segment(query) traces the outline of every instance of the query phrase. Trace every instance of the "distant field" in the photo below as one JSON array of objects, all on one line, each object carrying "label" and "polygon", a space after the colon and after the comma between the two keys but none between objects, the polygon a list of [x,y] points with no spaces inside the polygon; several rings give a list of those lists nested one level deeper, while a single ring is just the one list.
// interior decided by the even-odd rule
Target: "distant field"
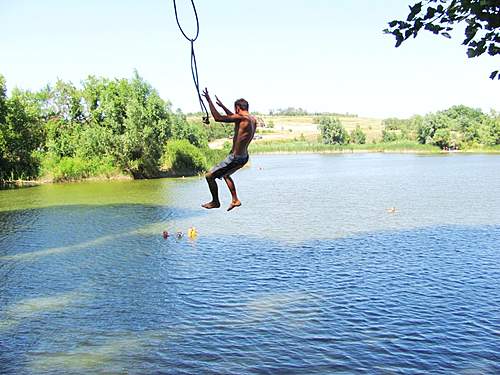
[{"label": "distant field", "polygon": [[[318,120],[320,116],[259,116],[267,126],[266,128],[259,127],[257,131],[258,137],[254,142],[259,143],[270,141],[287,140],[304,140],[312,142],[316,141],[319,135],[318,125],[314,121],[315,117]],[[367,142],[371,143],[375,140],[380,140],[382,133],[382,120],[371,118],[337,116],[348,132],[351,132],[358,124],[367,136]],[[217,140],[211,143],[211,148],[220,148],[225,140]],[[268,126],[273,123],[272,129]]]}]

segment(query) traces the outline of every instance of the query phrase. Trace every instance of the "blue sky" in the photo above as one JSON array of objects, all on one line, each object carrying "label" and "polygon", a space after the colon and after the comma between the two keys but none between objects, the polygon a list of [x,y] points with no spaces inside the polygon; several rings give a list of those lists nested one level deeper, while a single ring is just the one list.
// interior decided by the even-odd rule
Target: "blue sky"
[{"label": "blue sky", "polygon": [[[381,33],[389,20],[406,17],[410,0],[210,0],[196,1],[201,27],[196,47],[201,86],[206,86],[228,104],[240,97],[247,98],[253,110],[265,112],[272,108],[301,107],[311,111],[348,112],[370,117],[408,116],[444,109],[457,103],[485,109],[500,109],[500,82],[488,80],[489,73],[499,67],[499,58],[483,57],[468,60],[462,43],[463,31],[454,32],[452,40],[424,34],[396,49],[392,36]],[[6,77],[9,89],[15,87],[36,90],[58,78],[79,84],[86,76],[131,77],[134,69],[157,89],[162,97],[184,111],[195,111],[199,109],[190,71],[190,46],[177,29],[171,0],[108,0],[104,1],[48,0],[0,0],[0,73]],[[194,18],[189,0],[177,0],[182,23],[188,32],[194,31]]]}]

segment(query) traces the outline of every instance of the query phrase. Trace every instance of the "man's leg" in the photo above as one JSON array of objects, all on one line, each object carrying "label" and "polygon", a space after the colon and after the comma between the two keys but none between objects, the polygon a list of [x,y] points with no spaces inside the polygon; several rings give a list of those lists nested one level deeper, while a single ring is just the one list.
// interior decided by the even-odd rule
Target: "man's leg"
[{"label": "man's leg", "polygon": [[233,208],[241,206],[241,203],[238,198],[234,182],[230,176],[225,176],[224,178],[230,191],[232,197],[232,201],[227,210],[228,211],[232,210]]},{"label": "man's leg", "polygon": [[216,182],[215,179],[211,173],[207,173],[206,175],[206,179],[212,196],[212,201],[204,204],[201,206],[208,209],[216,208],[220,208],[220,204],[218,194],[218,187]]}]

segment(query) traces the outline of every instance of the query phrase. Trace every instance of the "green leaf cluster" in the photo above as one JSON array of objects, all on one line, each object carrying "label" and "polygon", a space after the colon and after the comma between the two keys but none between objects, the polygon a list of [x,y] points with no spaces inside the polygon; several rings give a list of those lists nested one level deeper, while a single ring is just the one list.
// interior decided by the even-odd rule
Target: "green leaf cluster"
[{"label": "green leaf cluster", "polygon": [[[409,6],[410,10],[406,20],[393,20],[388,23],[389,27],[383,30],[386,34],[391,34],[396,38],[396,48],[413,35],[414,39],[422,29],[451,39],[450,31],[458,24],[465,24],[465,38],[461,44],[467,46],[467,56],[471,58],[479,56],[487,52],[491,57],[500,54],[500,5],[498,0],[428,0],[419,2]],[[499,71],[495,70],[490,75],[491,79],[500,78]]]}]

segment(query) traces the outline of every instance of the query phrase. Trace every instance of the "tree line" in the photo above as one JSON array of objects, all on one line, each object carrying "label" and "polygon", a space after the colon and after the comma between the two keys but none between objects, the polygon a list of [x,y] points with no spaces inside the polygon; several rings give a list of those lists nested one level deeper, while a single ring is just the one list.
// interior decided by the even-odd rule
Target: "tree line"
[{"label": "tree line", "polygon": [[288,107],[287,108],[271,109],[268,114],[270,116],[314,116],[313,122],[316,118],[321,117],[333,116],[336,117],[358,117],[357,114],[344,113],[328,112],[310,112],[302,108]]},{"label": "tree line", "polygon": [[[495,146],[500,145],[500,114],[494,111],[488,114],[484,113],[479,109],[472,108],[462,105],[457,105],[445,110],[427,114],[426,116],[416,115],[408,119],[388,118],[382,121],[383,128],[381,139],[373,141],[385,143],[408,141],[426,145],[432,145],[444,149],[465,149],[484,146]],[[334,117],[324,117],[319,120],[319,126],[322,142],[326,144],[338,144],[343,145],[351,143],[360,144],[366,143],[366,136],[359,125],[349,134],[339,120]]]},{"label": "tree line", "polygon": [[402,140],[416,141],[421,144],[428,144],[440,147],[442,149],[465,149],[480,146],[493,146],[500,145],[500,114],[494,111],[488,114],[483,113],[480,109],[471,108],[463,105],[457,105],[445,110],[432,113],[423,116],[417,115],[407,119],[388,118],[383,121],[384,129],[382,135],[382,142],[390,142]]},{"label": "tree line", "polygon": [[321,139],[324,144],[332,144],[345,145],[350,143],[357,144],[366,144],[366,135],[358,124],[349,134],[342,124],[340,120],[335,117],[325,117],[327,116],[319,118],[319,125],[320,135]]},{"label": "tree line", "polygon": [[[59,80],[52,86],[48,85],[37,92],[14,89],[8,97],[5,78],[0,75],[0,181],[46,178],[53,180],[75,179],[99,175],[129,174],[136,178],[160,176],[165,164],[175,165],[172,155],[166,155],[169,149],[185,159],[183,166],[189,168],[191,146],[203,151],[204,158],[211,157],[208,142],[212,139],[229,135],[231,128],[214,122],[210,126],[188,121],[181,111],[172,111],[171,103],[162,99],[153,87],[135,72],[131,79],[112,79],[90,76],[83,81],[79,87],[70,82]],[[175,147],[166,148],[168,141],[182,141]],[[208,165],[206,161],[198,161],[196,169],[202,169]]]}]

